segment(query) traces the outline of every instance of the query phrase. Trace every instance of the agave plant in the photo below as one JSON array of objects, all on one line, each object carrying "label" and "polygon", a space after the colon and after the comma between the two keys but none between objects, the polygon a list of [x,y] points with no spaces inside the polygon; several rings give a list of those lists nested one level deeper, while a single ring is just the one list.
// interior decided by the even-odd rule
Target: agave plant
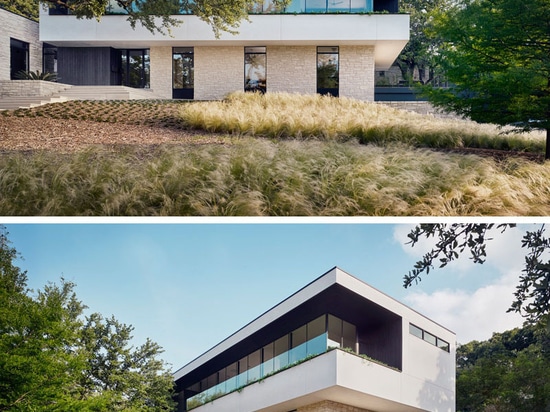
[{"label": "agave plant", "polygon": [[34,71],[29,71],[21,70],[15,74],[16,79],[23,80],[39,80],[55,82],[58,80],[56,73],[46,72],[41,72],[38,70]]}]

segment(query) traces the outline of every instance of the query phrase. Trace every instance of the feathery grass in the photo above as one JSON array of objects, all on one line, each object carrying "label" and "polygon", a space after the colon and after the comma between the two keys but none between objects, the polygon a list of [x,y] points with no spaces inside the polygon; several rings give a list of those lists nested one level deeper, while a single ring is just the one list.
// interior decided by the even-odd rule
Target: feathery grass
[{"label": "feathery grass", "polygon": [[542,164],[512,158],[502,161],[470,155],[448,154],[396,144],[386,146],[362,145],[352,141],[346,143],[319,141],[273,141],[240,137],[233,145],[179,146],[161,147],[152,151],[126,150],[115,153],[96,148],[75,154],[61,155],[49,152],[0,156],[0,215],[126,215],[279,216],[424,215],[428,216],[481,215],[550,215],[550,163]]},{"label": "feathery grass", "polygon": [[544,138],[540,135],[529,136],[511,133],[505,134],[494,126],[457,119],[442,119],[396,109],[385,105],[351,99],[317,95],[304,95],[284,93],[269,93],[265,94],[237,92],[230,94],[224,101],[201,102],[180,106],[181,117],[186,126],[211,132],[224,133],[241,136],[261,136],[271,138],[315,139],[341,141],[357,139],[362,143],[373,143],[382,145],[393,142],[400,142],[419,147],[442,148],[457,148],[468,147],[540,152],[544,150]]}]

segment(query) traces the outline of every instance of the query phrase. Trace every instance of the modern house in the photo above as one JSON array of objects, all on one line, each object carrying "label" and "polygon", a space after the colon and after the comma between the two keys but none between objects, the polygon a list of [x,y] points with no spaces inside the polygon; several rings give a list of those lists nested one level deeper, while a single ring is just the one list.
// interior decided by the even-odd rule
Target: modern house
[{"label": "modern house", "polygon": [[306,94],[321,93],[374,101],[375,71],[389,68],[409,39],[409,15],[398,13],[398,0],[294,0],[284,9],[276,10],[270,0],[266,0],[250,13],[250,21],[243,21],[236,34],[223,33],[218,39],[210,26],[196,16],[183,14],[176,17],[183,23],[172,29],[171,34],[154,34],[139,25],[132,29],[121,9],[112,1],[107,14],[100,21],[79,19],[57,8],[42,9],[40,16],[40,39],[49,55],[55,55],[57,72],[63,83],[74,85],[121,85],[152,89],[156,95],[165,98],[181,98],[202,100],[219,99],[234,91],[258,91],[302,93]]},{"label": "modern house", "polygon": [[178,411],[215,412],[229,411],[234,412],[407,412],[419,411],[455,412],[455,334],[447,329],[338,268],[334,268],[269,310],[173,374],[177,388]]}]

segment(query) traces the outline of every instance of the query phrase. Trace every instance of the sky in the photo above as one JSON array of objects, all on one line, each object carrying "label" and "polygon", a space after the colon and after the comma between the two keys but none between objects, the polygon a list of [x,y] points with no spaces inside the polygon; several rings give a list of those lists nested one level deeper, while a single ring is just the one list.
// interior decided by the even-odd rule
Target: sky
[{"label": "sky", "polygon": [[61,277],[76,283],[77,297],[89,308],[86,313],[98,312],[107,317],[113,315],[120,321],[134,326],[134,345],[140,345],[148,337],[165,349],[162,358],[177,370],[298,290],[336,266],[425,315],[456,333],[458,343],[488,339],[492,334],[521,326],[522,318],[514,313],[507,313],[522,268],[525,251],[520,242],[525,230],[541,226],[527,222],[498,236],[488,243],[488,258],[484,265],[474,264],[466,257],[424,277],[421,283],[408,289],[403,288],[403,277],[430,247],[433,241],[424,241],[414,247],[405,244],[413,223],[375,223],[352,220],[336,221],[270,221],[266,223],[198,220],[189,222],[87,223],[6,223],[8,237],[22,257],[15,263],[27,272],[29,287],[35,290],[41,289],[49,282],[58,282]]}]

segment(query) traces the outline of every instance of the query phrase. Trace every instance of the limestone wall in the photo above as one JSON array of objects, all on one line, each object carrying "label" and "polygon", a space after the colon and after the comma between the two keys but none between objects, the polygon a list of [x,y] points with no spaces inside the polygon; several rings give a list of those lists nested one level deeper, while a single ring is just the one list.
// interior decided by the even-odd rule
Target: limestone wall
[{"label": "limestone wall", "polygon": [[374,101],[374,46],[341,46],[339,49],[339,96],[368,101]]},{"label": "limestone wall", "polygon": [[224,98],[228,93],[244,90],[244,49],[241,45],[234,47],[196,47],[194,50],[194,98],[197,100],[215,100]]},{"label": "limestone wall", "polygon": [[150,87],[157,96],[168,99],[172,99],[172,47],[150,47]]},{"label": "limestone wall", "polygon": [[31,20],[12,13],[0,8],[0,80],[10,80],[10,38],[29,43],[29,68],[32,72],[37,70],[42,71],[42,46],[39,40],[39,30],[38,23]]},{"label": "limestone wall", "polygon": [[306,94],[311,94],[316,93],[316,46],[269,46],[267,49],[267,88],[268,92],[284,92]]},{"label": "limestone wall", "polygon": [[44,96],[51,96],[68,87],[67,85],[59,83],[45,81],[27,80],[0,80],[0,97],[18,96],[19,97]]}]

